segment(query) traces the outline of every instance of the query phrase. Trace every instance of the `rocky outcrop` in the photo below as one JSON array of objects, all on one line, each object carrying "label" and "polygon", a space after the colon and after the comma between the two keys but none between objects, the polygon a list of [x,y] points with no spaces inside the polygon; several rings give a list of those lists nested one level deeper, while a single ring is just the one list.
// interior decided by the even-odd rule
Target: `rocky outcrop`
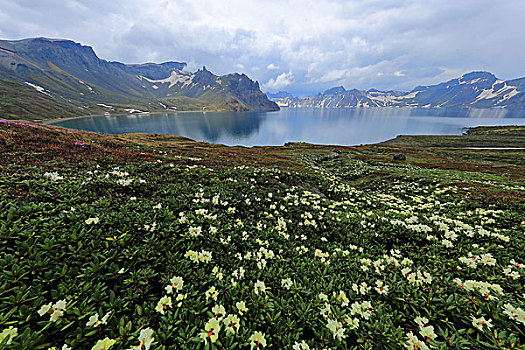
[{"label": "rocky outcrop", "polygon": [[33,89],[54,99],[59,103],[66,103],[81,106],[88,104],[150,105],[165,106],[169,97],[180,97],[190,99],[187,105],[204,106],[213,109],[252,110],[277,110],[278,106],[269,100],[260,90],[259,85],[244,74],[233,74],[222,76],[216,76],[205,68],[193,73],[184,71],[186,64],[181,62],[175,62],[135,64],[127,64],[107,61],[99,58],[91,47],[68,40],[61,40],[42,38],[34,38],[15,41],[0,40],[0,78],[17,83],[28,89]]}]

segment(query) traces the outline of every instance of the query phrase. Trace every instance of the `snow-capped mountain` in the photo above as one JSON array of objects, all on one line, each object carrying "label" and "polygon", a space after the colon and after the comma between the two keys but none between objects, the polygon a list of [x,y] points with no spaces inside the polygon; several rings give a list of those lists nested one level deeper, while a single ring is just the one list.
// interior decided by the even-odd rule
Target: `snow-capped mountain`
[{"label": "snow-capped mountain", "polygon": [[486,108],[525,108],[525,78],[505,81],[496,78],[493,74],[486,72],[471,72],[460,77],[437,85],[425,86],[419,86],[410,92],[396,91],[381,91],[373,89],[367,90],[347,90],[343,87],[335,87],[313,96],[299,98],[295,97],[272,98],[279,106],[298,107],[331,107],[335,108],[356,107],[463,107]]}]

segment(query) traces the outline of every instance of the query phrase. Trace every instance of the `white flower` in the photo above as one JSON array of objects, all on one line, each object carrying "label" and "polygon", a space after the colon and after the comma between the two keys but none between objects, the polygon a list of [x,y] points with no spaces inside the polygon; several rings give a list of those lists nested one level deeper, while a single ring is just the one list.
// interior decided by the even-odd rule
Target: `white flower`
[{"label": "white flower", "polygon": [[206,298],[206,300],[209,300],[210,298],[214,300],[217,296],[217,292],[215,287],[213,286],[207,290],[205,294]]},{"label": "white flower", "polygon": [[165,296],[163,296],[159,301],[156,306],[155,311],[156,311],[164,315],[164,310],[168,308],[168,307],[172,307],[172,302],[171,297]]},{"label": "white flower", "polygon": [[263,293],[266,291],[266,287],[264,282],[262,281],[257,280],[257,281],[254,285],[254,291],[256,294]]},{"label": "white flower", "polygon": [[107,324],[107,320],[108,320],[112,312],[113,311],[110,311],[105,314],[100,322],[104,325]]},{"label": "white flower", "polygon": [[7,338],[8,338],[7,342],[3,345],[9,345],[18,334],[18,329],[11,326],[10,327],[3,330],[0,334],[0,343],[1,343]]},{"label": "white flower", "polygon": [[412,332],[408,332],[410,333],[407,333],[408,340],[405,344],[406,349],[413,350],[429,350],[428,346],[422,341],[420,341]]},{"label": "white flower", "polygon": [[329,303],[327,302],[325,302],[325,307],[320,309],[320,313],[323,317],[327,318],[331,313],[331,307]]},{"label": "white flower", "polygon": [[47,172],[44,175],[44,177],[46,177],[54,181],[61,180],[65,179],[63,178],[65,177],[61,176],[56,172],[51,172],[53,173]]},{"label": "white flower", "polygon": [[341,340],[346,337],[344,334],[345,329],[343,327],[342,323],[334,319],[329,319],[327,323],[326,327],[330,329],[332,332],[333,337],[339,339],[337,340]]},{"label": "white flower", "polygon": [[342,306],[346,306],[349,304],[349,300],[346,294],[343,290],[340,290],[339,294],[336,294],[334,291],[333,296],[337,298],[335,299],[341,300]]},{"label": "white flower", "polygon": [[91,316],[86,324],[87,327],[90,327],[94,325],[98,325],[99,320],[98,319],[98,313],[95,313],[95,314]]},{"label": "white flower", "polygon": [[53,303],[49,303],[49,304],[44,305],[36,312],[41,316],[48,312],[52,312],[52,307]]},{"label": "white flower", "polygon": [[238,268],[240,269],[235,270],[232,274],[234,278],[241,279],[244,277],[245,270],[242,266]]},{"label": "white flower", "polygon": [[388,294],[388,289],[390,288],[381,281],[380,280],[376,280],[376,286],[375,290],[380,294],[384,295]]},{"label": "white flower", "polygon": [[140,331],[139,340],[140,345],[139,346],[132,349],[133,350],[140,350],[144,348],[145,350],[149,350],[149,349],[151,345],[154,340],[153,335],[154,331],[150,328],[147,328]]},{"label": "white flower", "polygon": [[85,220],[85,223],[89,225],[94,224],[98,224],[99,222],[99,218],[89,218]]},{"label": "white flower", "polygon": [[212,309],[212,313],[214,314],[216,319],[222,319],[218,316],[222,315],[224,315],[226,314],[226,310],[225,310],[224,306],[220,305],[215,305]]},{"label": "white flower", "polygon": [[51,315],[51,319],[49,319],[53,322],[56,322],[62,315],[63,317],[63,312],[64,311],[55,309]]},{"label": "white flower", "polygon": [[475,317],[471,315],[472,323],[472,325],[476,328],[481,331],[483,331],[483,326],[485,326],[490,329],[493,325],[491,324],[492,320],[486,320],[483,316],[478,318],[475,318]]},{"label": "white flower", "polygon": [[303,340],[299,343],[296,341],[292,349],[295,350],[310,350],[310,348],[308,344]]},{"label": "white flower", "polygon": [[200,235],[201,235],[202,229],[199,225],[198,227],[190,227],[189,229],[189,233],[191,237],[196,237]]},{"label": "white flower", "polygon": [[201,251],[198,256],[199,261],[206,263],[208,263],[211,261],[212,257],[212,253],[208,251]]},{"label": "white flower", "polygon": [[38,312],[39,315],[42,316],[47,312],[51,312],[50,319],[52,322],[56,322],[64,313],[66,306],[66,301],[65,299],[57,301],[55,304],[50,303],[42,306]]},{"label": "white flower", "polygon": [[226,328],[226,332],[230,334],[234,334],[239,329],[240,325],[240,320],[238,316],[229,314],[222,321]]},{"label": "white flower", "polygon": [[347,327],[350,329],[357,329],[359,326],[359,319],[357,318],[353,318],[348,315],[346,315],[346,319]]},{"label": "white flower", "polygon": [[184,281],[183,281],[182,277],[173,277],[170,279],[170,283],[169,285],[165,287],[167,294],[172,294],[174,289],[177,293],[178,292],[182,289]]},{"label": "white flower", "polygon": [[287,289],[290,289],[293,284],[292,280],[289,278],[285,278],[287,279],[282,279],[281,282],[282,286]]},{"label": "white flower", "polygon": [[267,345],[266,341],[264,337],[264,334],[258,331],[255,331],[252,335],[249,340],[251,341],[250,344],[252,350],[255,346],[258,350],[260,347],[264,347]]},{"label": "white flower", "polygon": [[514,320],[525,325],[525,312],[523,309],[514,307],[510,304],[508,303],[504,305],[504,311],[503,313],[507,315],[509,318]]},{"label": "white flower", "polygon": [[116,341],[112,339],[108,339],[107,337],[102,340],[100,340],[93,346],[91,350],[108,350]]},{"label": "white flower", "polygon": [[428,323],[428,319],[424,317],[420,317],[418,316],[413,320],[421,327],[422,327]]},{"label": "white flower", "polygon": [[214,344],[217,341],[218,335],[220,331],[220,323],[218,319],[212,318],[205,325],[205,331],[201,333],[200,334],[201,339],[206,343],[209,341]]},{"label": "white flower", "polygon": [[241,302],[236,302],[236,308],[237,308],[240,315],[242,316],[244,313],[244,312],[248,311],[248,310],[244,301],[239,301]]},{"label": "white flower", "polygon": [[420,326],[420,332],[419,332],[422,337],[427,339],[434,340],[437,336],[434,331],[434,327],[430,325],[428,326]]}]

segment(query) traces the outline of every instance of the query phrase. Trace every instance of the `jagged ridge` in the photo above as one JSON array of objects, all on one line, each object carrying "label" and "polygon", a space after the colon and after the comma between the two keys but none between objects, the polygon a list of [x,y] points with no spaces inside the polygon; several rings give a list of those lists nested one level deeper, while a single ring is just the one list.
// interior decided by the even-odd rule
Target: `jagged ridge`
[{"label": "jagged ridge", "polygon": [[411,91],[381,91],[374,89],[366,90],[347,90],[342,86],[329,89],[315,96],[299,98],[287,95],[284,91],[280,93],[281,97],[271,99],[281,106],[298,107],[331,107],[335,108],[358,107],[463,107],[486,108],[525,108],[525,78],[505,81],[496,78],[492,73],[484,72],[471,72],[460,77],[437,85],[425,86],[419,86]]},{"label": "jagged ridge", "polygon": [[130,64],[107,61],[99,58],[91,47],[82,45],[73,41],[42,38],[34,38],[15,41],[0,40],[0,78],[18,85],[19,89],[32,89],[53,99],[56,103],[68,105],[80,112],[95,107],[99,109],[109,105],[115,111],[114,105],[125,106],[137,106],[148,111],[160,109],[187,109],[188,105],[217,110],[278,110],[277,105],[269,100],[260,90],[259,85],[244,74],[231,74],[223,76],[216,76],[204,68],[195,73],[184,71],[186,64],[181,62]]}]

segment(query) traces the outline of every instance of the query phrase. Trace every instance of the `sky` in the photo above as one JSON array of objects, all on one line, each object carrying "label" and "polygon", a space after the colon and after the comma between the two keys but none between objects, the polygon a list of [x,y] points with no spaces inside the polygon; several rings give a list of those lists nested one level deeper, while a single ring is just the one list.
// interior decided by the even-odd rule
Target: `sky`
[{"label": "sky", "polygon": [[490,71],[503,80],[525,76],[525,20],[525,0],[519,0],[84,0],[0,0],[0,38],[13,40],[31,37],[44,37],[70,39],[93,47],[98,56],[106,60],[134,63],[176,61],[188,63],[187,70],[194,71],[203,66],[218,75],[236,72],[243,73],[258,81],[265,92],[288,91],[300,96],[310,95],[334,86],[342,86],[346,88],[410,90],[419,85],[429,85],[455,78],[474,70]]}]

